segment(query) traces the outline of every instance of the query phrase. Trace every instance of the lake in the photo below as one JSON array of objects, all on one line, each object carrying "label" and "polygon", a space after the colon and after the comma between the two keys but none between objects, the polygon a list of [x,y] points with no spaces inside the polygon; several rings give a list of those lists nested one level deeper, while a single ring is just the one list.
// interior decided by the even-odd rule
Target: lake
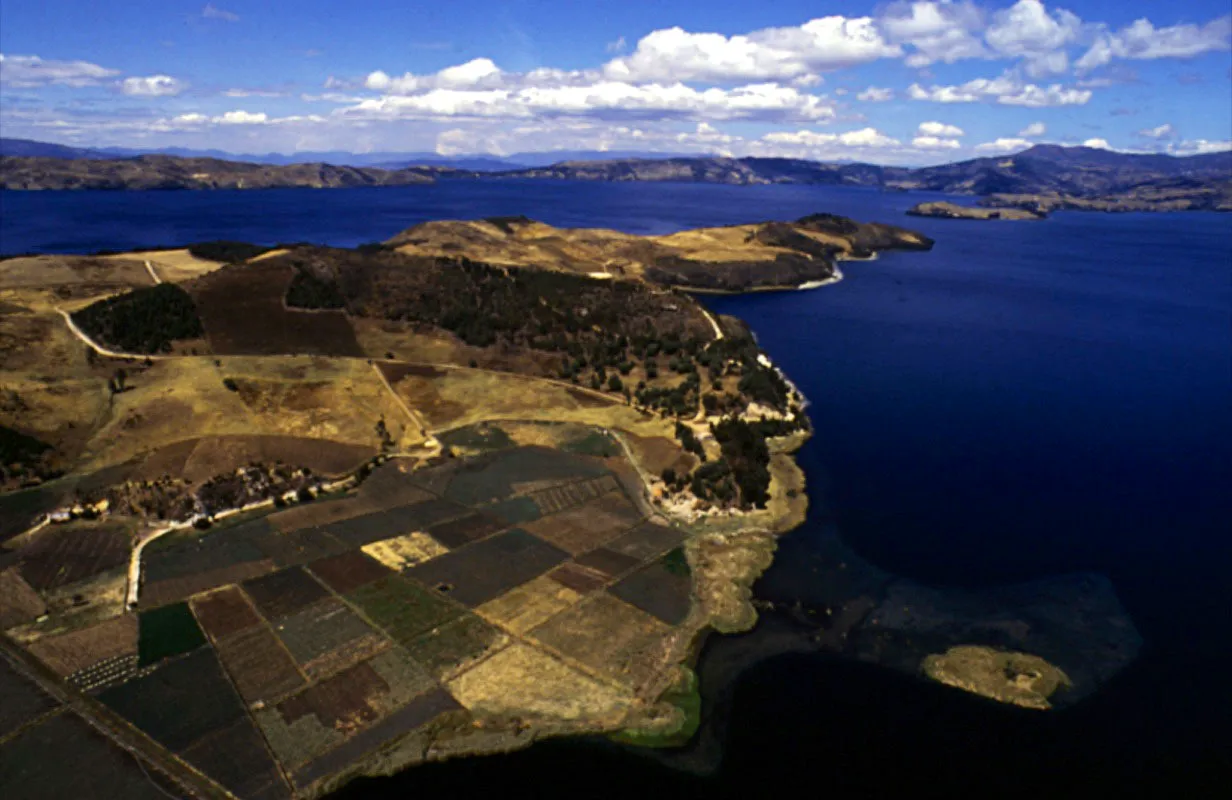
[{"label": "lake", "polygon": [[872,666],[810,656],[774,658],[743,675],[730,709],[727,761],[716,779],[683,778],[643,758],[580,743],[550,743],[516,755],[425,767],[385,781],[363,781],[345,790],[352,798],[533,784],[552,795],[638,791],[681,796],[766,796],[774,785],[812,787],[819,796],[875,796],[896,792],[1033,796],[1083,791],[1098,796],[1202,786],[1201,780],[1232,775],[1230,588],[1232,504],[1232,215],[1061,213],[1043,222],[1001,223],[909,218],[902,212],[930,196],[808,186],[736,187],[678,184],[458,181],[421,187],[233,192],[0,193],[0,252],[83,252],[179,244],[220,238],[266,243],[302,241],[348,246],[384,239],[422,220],[523,214],[557,226],[604,226],[641,234],[827,212],[912,227],[938,240],[933,252],[888,254],[873,263],[844,263],[845,281],[819,290],[704,299],[713,310],[746,319],[765,348],[808,397],[816,434],[798,456],[810,479],[811,521],[789,536],[757,593],[774,598],[800,589],[811,536],[832,521],[850,546],[882,568],[929,584],[982,586],[1088,569],[1108,575],[1146,642],[1140,658],[1096,695],[1063,713],[1039,714],[995,705]]}]

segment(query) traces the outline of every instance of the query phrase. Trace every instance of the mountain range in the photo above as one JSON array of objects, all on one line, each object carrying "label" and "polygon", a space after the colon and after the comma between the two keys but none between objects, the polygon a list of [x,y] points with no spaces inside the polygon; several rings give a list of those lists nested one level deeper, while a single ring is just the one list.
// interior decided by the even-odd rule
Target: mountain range
[{"label": "mountain range", "polygon": [[[346,162],[360,157],[344,153],[302,153],[291,156],[266,155],[261,162],[246,156],[205,156],[196,151],[125,156],[112,152],[11,139],[0,140],[0,189],[273,188],[283,186],[334,187],[400,185],[443,179],[544,179],[610,181],[676,181],[746,185],[775,183],[868,186],[893,191],[923,191],[980,196],[982,205],[1031,208],[1042,212],[1060,208],[1113,211],[1160,210],[1232,210],[1232,151],[1181,157],[1159,154],[1130,154],[1092,148],[1040,144],[1016,154],[981,158],[929,167],[913,168],[781,158],[734,158],[702,155],[649,157],[645,154],[606,153],[598,160],[589,152],[526,154],[542,162],[561,156],[584,156],[547,163],[521,164],[490,156],[445,157],[435,154],[372,153],[361,156],[380,166],[357,166]],[[273,163],[274,159],[296,159],[290,163]]]},{"label": "mountain range", "polygon": [[520,153],[507,156],[476,154],[443,155],[433,152],[408,152],[386,151],[359,153],[344,151],[302,151],[291,153],[238,154],[214,149],[197,149],[174,147],[155,149],[140,149],[115,147],[85,148],[32,140],[0,137],[0,157],[44,157],[74,160],[96,160],[128,158],[150,155],[166,155],[187,158],[208,158],[247,163],[282,166],[295,164],[324,163],[340,166],[397,169],[413,166],[437,166],[481,172],[544,166],[563,161],[670,157],[680,154],[639,151],[568,150]]}]

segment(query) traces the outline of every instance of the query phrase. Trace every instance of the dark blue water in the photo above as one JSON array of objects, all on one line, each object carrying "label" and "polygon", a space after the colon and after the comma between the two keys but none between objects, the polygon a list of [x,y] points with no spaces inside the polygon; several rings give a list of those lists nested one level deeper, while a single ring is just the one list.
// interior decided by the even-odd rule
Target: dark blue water
[{"label": "dark blue water", "polygon": [[1232,667],[1232,544],[1232,216],[1061,214],[1039,223],[989,223],[912,219],[901,213],[922,196],[815,187],[730,187],[694,185],[461,182],[395,189],[132,193],[0,193],[0,252],[121,249],[223,238],[260,242],[309,241],[348,246],[378,240],[421,220],[523,213],[555,225],[612,227],[640,234],[829,211],[906,225],[936,238],[936,249],[845,265],[846,281],[819,291],[708,299],[713,309],[748,320],[766,348],[808,395],[817,434],[799,455],[809,477],[815,520],[796,532],[758,591],[788,583],[822,517],[835,519],[848,544],[885,569],[934,584],[986,585],[1084,569],[1108,574],[1147,642],[1139,660],[1093,698],[1062,714],[1022,714],[870,667],[808,657],[776,659],[746,674],[736,693],[727,762],[718,781],[683,779],[621,754],[570,743],[541,745],[524,754],[412,771],[392,782],[356,784],[351,796],[383,796],[429,789],[532,783],[548,795],[647,787],[680,795],[764,796],[768,786],[807,780],[819,795],[862,796],[956,793],[1133,795],[1160,787],[1204,797],[1201,781],[1231,775]]}]

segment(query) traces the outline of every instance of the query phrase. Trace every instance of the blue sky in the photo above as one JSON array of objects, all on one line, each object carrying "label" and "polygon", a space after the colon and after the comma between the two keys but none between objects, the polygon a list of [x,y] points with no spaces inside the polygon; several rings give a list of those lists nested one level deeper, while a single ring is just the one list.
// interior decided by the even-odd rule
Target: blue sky
[{"label": "blue sky", "polygon": [[1083,0],[1052,5],[1036,0],[972,2],[829,2],[696,0],[368,2],[218,0],[212,3],[140,0],[106,3],[65,0],[5,0],[0,10],[0,134],[89,146],[216,148],[236,152],[327,150],[505,154],[560,149],[710,152],[917,164],[1012,152],[1042,141],[1183,154],[1232,148],[1232,21],[1228,0],[1161,2]]}]

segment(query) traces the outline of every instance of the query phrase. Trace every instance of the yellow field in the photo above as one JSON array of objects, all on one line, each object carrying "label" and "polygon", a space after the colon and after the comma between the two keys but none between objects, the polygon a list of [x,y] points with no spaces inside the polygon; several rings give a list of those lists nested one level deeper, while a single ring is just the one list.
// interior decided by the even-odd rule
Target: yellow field
[{"label": "yellow field", "polygon": [[536,649],[519,643],[515,643],[448,683],[448,689],[460,703],[476,714],[530,714],[566,720],[584,720],[601,726],[604,721],[616,722],[624,717],[631,707],[630,698],[591,678]]},{"label": "yellow field", "polygon": [[[211,357],[188,357],[157,362],[131,374],[128,382],[132,388],[114,397],[108,422],[90,442],[85,461],[93,469],[117,463],[187,438],[226,435],[285,435],[371,446],[379,444],[375,425],[383,418],[398,450],[420,443],[419,433],[367,363],[361,360],[300,357],[228,357],[217,362]],[[223,380],[233,380],[238,391],[229,391]]]},{"label": "yellow field", "polygon": [[621,401],[607,402],[584,392],[546,381],[509,374],[470,369],[447,369],[435,377],[408,375],[394,385],[395,390],[424,417],[431,430],[440,431],[473,424],[487,420],[513,420],[570,422],[629,431],[642,436],[672,436],[673,426],[660,418],[643,414]]},{"label": "yellow field", "polygon": [[148,274],[143,263],[148,260],[161,281],[175,283],[183,282],[218,269],[223,263],[199,258],[193,255],[186,249],[140,251],[105,257],[120,262],[132,262],[144,273]]},{"label": "yellow field", "polygon": [[0,262],[0,289],[32,288],[88,284],[93,285],[106,284],[117,288],[151,286],[154,282],[141,260],[134,260],[131,255],[126,254],[122,256],[109,256],[101,257],[48,255],[8,259]]},{"label": "yellow field", "polygon": [[405,535],[373,543],[362,547],[363,552],[391,569],[398,571],[426,561],[448,552],[449,550],[428,534],[423,532],[412,532]]}]

